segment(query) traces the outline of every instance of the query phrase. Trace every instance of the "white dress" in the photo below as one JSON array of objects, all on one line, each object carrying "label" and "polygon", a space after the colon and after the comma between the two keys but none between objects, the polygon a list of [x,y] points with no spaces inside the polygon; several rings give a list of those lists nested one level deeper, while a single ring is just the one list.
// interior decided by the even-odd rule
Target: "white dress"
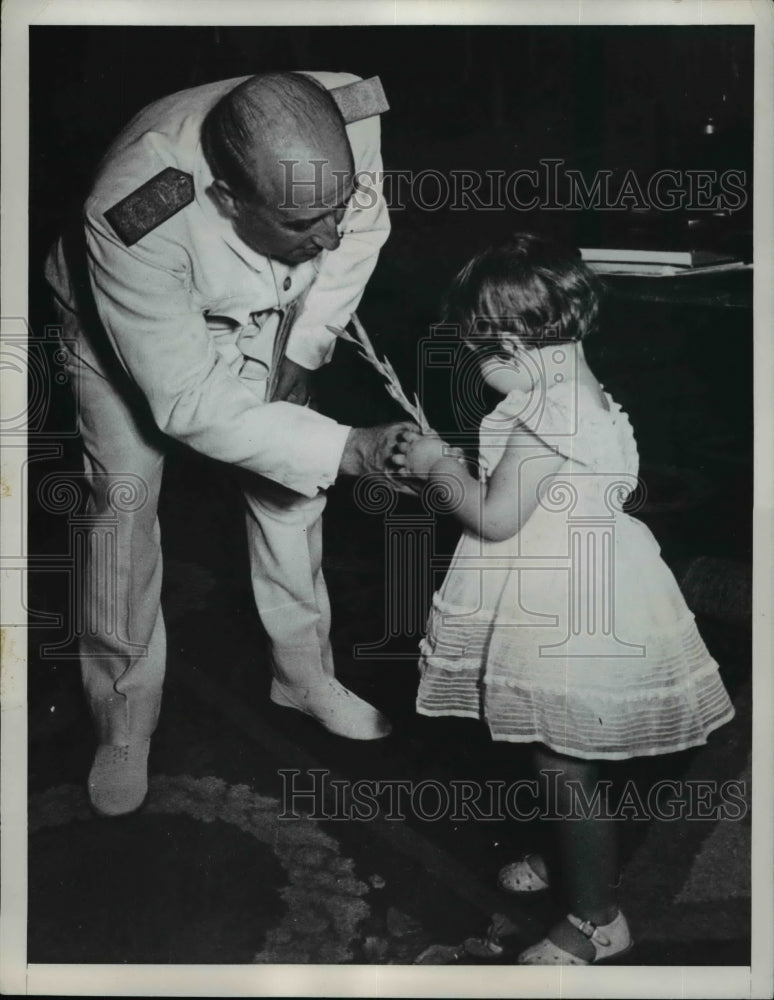
[{"label": "white dress", "polygon": [[620,508],[637,481],[638,454],[629,418],[606,392],[607,411],[595,391],[571,379],[556,383],[540,395],[513,390],[481,423],[480,456],[484,479],[495,469],[511,431],[520,424],[527,444],[537,438],[567,459],[520,533],[496,543],[464,530],[441,590],[434,595],[426,639],[422,640],[417,711],[428,716],[449,715],[485,719],[494,740],[541,743],[574,757],[617,759],[671,752],[706,743],[708,734],[735,714],[717,669],[698,632],[693,618],[649,528]]}]

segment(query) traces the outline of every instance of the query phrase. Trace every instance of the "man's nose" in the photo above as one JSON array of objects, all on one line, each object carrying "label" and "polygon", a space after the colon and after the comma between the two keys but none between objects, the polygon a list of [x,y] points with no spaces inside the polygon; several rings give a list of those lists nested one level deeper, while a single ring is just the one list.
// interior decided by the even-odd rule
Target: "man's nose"
[{"label": "man's nose", "polygon": [[340,244],[341,240],[334,215],[332,214],[321,219],[319,225],[312,238],[315,245],[321,248],[329,251],[336,250]]}]

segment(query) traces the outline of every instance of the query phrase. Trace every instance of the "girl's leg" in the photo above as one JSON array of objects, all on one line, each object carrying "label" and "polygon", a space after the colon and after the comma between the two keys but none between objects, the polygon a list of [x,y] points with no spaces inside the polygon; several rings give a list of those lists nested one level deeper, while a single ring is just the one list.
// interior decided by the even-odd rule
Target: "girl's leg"
[{"label": "girl's leg", "polygon": [[[542,746],[535,749],[534,754],[537,770],[559,772],[553,785],[556,791],[555,809],[557,817],[558,855],[569,911],[580,918],[602,926],[614,919],[618,910],[615,900],[614,888],[618,879],[617,856],[617,832],[613,821],[595,815],[596,805],[586,817],[578,809],[578,793],[573,794],[570,782],[582,791],[586,802],[593,803],[598,790],[599,770],[596,762],[565,757]],[[567,921],[562,919],[549,933],[548,938],[562,948],[590,962],[594,957],[594,949],[589,940]],[[599,800],[599,811],[605,812],[605,799],[603,793]]]}]

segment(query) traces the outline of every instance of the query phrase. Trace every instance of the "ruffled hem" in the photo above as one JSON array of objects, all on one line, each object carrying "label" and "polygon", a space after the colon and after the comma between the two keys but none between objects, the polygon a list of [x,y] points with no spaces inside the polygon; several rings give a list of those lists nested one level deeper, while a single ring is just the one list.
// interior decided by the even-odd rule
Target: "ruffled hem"
[{"label": "ruffled hem", "polygon": [[[689,676],[669,684],[647,686],[641,681],[636,681],[628,687],[622,687],[615,690],[592,684],[586,684],[578,696],[584,701],[616,704],[641,702],[646,703],[662,702],[666,699],[677,697],[690,697],[697,687],[705,682],[710,682],[718,673],[717,663],[711,659],[701,667],[693,669]],[[486,685],[494,690],[502,688],[511,691],[528,692],[530,696],[558,697],[567,694],[568,689],[567,684],[546,684],[539,681],[532,684],[502,677],[485,678]]]},{"label": "ruffled hem", "polygon": [[710,732],[734,716],[733,707],[717,670],[705,670],[688,683],[658,693],[644,692],[640,697],[612,699],[605,693],[566,690],[562,692],[513,687],[483,685],[473,670],[454,676],[425,667],[420,683],[416,705],[418,713],[435,716],[450,715],[485,719],[494,740],[517,742],[542,742],[558,752],[581,757],[619,759],[668,753],[704,744]]},{"label": "ruffled hem", "polygon": [[417,705],[416,708],[416,713],[428,717],[453,717],[468,718],[480,721],[481,717],[481,713],[468,710],[433,710]]},{"label": "ruffled hem", "polygon": [[[711,733],[733,719],[735,712],[732,707],[727,714],[705,728],[703,738],[678,742],[670,745],[654,746],[644,746],[624,751],[597,751],[591,752],[581,749],[568,747],[539,735],[529,736],[517,736],[497,734],[490,729],[491,738],[495,742],[525,743],[538,742],[557,753],[588,760],[625,760],[637,757],[654,757],[678,752],[705,745]],[[432,713],[438,715],[442,713]]]}]

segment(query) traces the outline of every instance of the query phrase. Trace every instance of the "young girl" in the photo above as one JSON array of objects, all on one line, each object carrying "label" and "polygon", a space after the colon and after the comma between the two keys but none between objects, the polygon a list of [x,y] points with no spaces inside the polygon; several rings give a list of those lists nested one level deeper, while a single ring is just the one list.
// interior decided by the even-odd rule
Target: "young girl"
[{"label": "young girl", "polygon": [[549,874],[542,858],[534,854],[501,870],[500,886],[519,893],[545,889],[556,873],[562,877],[570,912],[544,939],[518,956],[522,964],[588,964],[623,954],[632,944],[627,922],[613,897],[617,874],[615,821],[604,817],[604,797],[598,798],[598,762],[667,753],[706,743],[708,734],[734,715],[718,671],[652,535],[643,524],[621,511],[621,501],[637,482],[638,454],[628,417],[594,377],[584,358],[582,338],[594,328],[598,311],[596,280],[579,259],[534,236],[521,235],[472,259],[458,275],[450,292],[446,320],[458,325],[465,342],[465,359],[477,365],[486,382],[504,396],[480,425],[480,480],[469,475],[456,452],[434,434],[416,437],[406,457],[407,474],[450,484],[464,532],[441,590],[435,595],[421,658],[417,711],[430,716],[450,715],[486,719],[494,740],[534,743],[534,763],[553,788],[551,815],[557,817],[559,872]]}]

